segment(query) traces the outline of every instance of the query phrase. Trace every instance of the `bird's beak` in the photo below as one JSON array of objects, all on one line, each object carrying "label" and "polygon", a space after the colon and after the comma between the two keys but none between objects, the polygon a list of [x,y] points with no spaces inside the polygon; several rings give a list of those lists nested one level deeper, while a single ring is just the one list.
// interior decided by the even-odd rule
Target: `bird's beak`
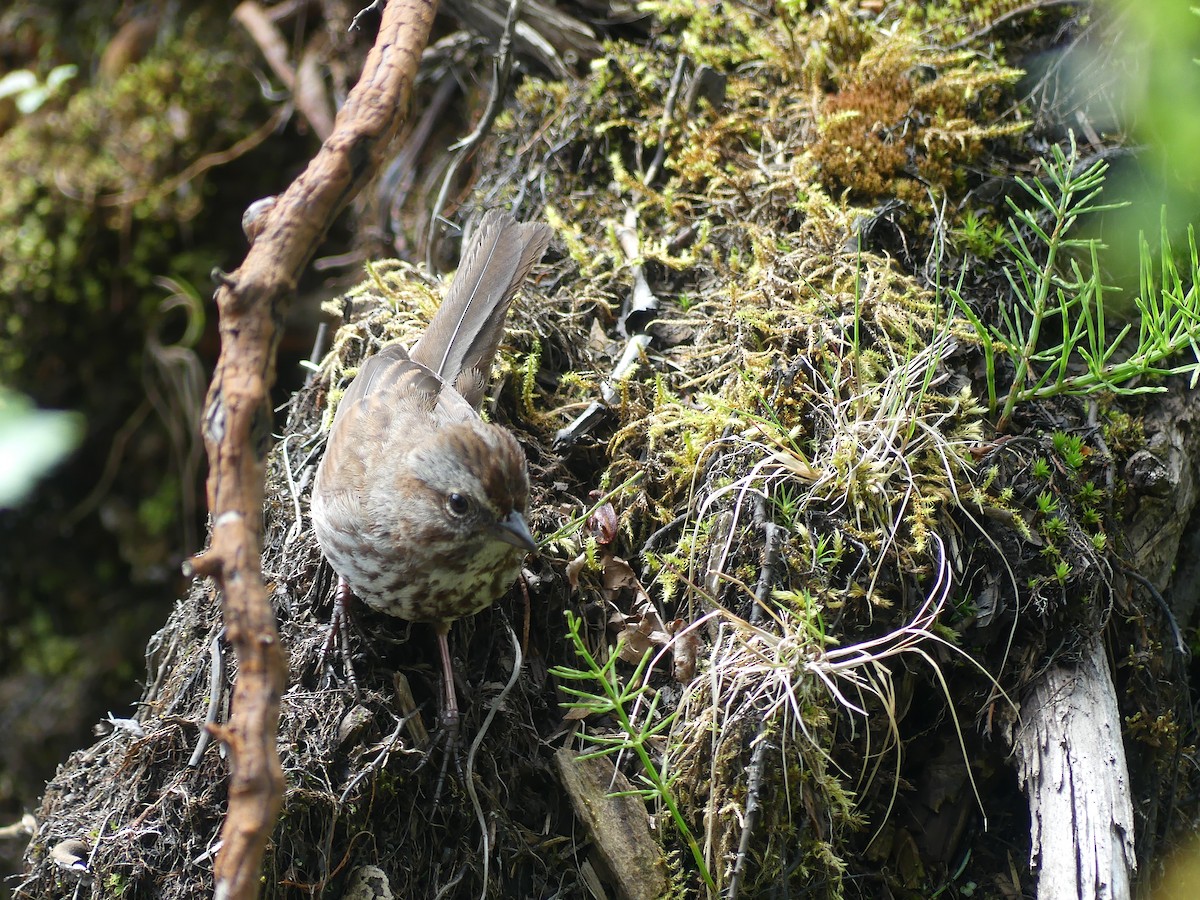
[{"label": "bird's beak", "polygon": [[511,545],[531,552],[536,550],[537,545],[524,517],[521,513],[514,510],[508,515],[497,522],[495,528],[495,535],[497,539]]}]

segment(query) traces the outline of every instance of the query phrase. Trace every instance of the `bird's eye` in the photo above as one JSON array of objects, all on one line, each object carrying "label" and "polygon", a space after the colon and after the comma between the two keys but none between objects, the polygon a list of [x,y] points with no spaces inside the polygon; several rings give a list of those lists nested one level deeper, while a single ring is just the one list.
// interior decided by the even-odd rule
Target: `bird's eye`
[{"label": "bird's eye", "polygon": [[462,494],[455,492],[448,495],[446,502],[446,508],[450,514],[456,517],[462,517],[469,511],[470,505],[469,500]]}]

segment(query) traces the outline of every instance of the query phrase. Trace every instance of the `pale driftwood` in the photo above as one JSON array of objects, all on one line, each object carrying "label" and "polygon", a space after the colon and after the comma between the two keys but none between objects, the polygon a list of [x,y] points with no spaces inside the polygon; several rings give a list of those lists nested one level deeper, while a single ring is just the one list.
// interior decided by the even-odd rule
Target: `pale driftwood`
[{"label": "pale driftwood", "polygon": [[[1200,491],[1197,467],[1200,457],[1200,405],[1197,393],[1182,378],[1170,380],[1167,392],[1151,399],[1142,418],[1146,443],[1132,454],[1120,474],[1130,499],[1125,510],[1123,535],[1126,584],[1123,589],[1132,597],[1151,596],[1156,603],[1142,603],[1164,655],[1172,658],[1162,660],[1163,672],[1176,671],[1176,677],[1165,676],[1181,692],[1174,701],[1176,711],[1186,722],[1188,649],[1182,635],[1195,626],[1200,608],[1200,533],[1193,523]],[[1154,861],[1158,855],[1157,841],[1170,834],[1182,749],[1176,748],[1174,761],[1162,760],[1164,787],[1159,795],[1140,803],[1139,853],[1144,861]]]},{"label": "pale driftwood", "polygon": [[657,840],[651,835],[644,801],[635,796],[612,796],[613,792],[632,791],[631,785],[606,757],[583,759],[566,747],[554,754],[560,781],[570,798],[577,817],[587,828],[598,853],[617,885],[620,897],[626,900],[655,900],[666,895],[668,886],[667,867]]},{"label": "pale driftwood", "polygon": [[[1015,730],[1014,749],[1031,816],[1031,865],[1038,874],[1038,899],[1129,897],[1136,867],[1131,796],[1116,695],[1103,645],[1098,636],[1084,646],[1082,659],[1059,661],[1032,684],[1021,707],[1021,723]],[[1136,505],[1126,515],[1124,541],[1129,550],[1129,568],[1166,596],[1161,614],[1174,616],[1184,627],[1194,621],[1200,601],[1200,589],[1189,561],[1187,525],[1197,504],[1198,410],[1194,394],[1179,382],[1148,408],[1144,418],[1146,446],[1132,454],[1122,474]],[[1164,652],[1175,652],[1169,641],[1164,641]]]},{"label": "pale driftwood", "polygon": [[1132,879],[1136,869],[1132,803],[1117,700],[1103,645],[1098,636],[1083,646],[1082,659],[1055,663],[1036,680],[1021,705],[1021,720],[1013,737],[1018,776],[1029,803],[1031,823],[1031,867],[1038,875],[1037,900],[1122,900],[1131,896]]}]

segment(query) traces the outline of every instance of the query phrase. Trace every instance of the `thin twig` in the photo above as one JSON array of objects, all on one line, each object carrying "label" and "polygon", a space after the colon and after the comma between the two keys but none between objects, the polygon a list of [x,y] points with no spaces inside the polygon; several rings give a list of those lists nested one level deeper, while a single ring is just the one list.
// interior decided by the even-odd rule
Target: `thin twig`
[{"label": "thin twig", "polygon": [[658,145],[655,156],[645,173],[642,180],[643,184],[648,186],[653,183],[665,159],[670,125],[673,120],[679,91],[686,65],[687,57],[681,54],[676,61],[676,65],[665,102],[660,124],[658,139]]},{"label": "thin twig", "polygon": [[197,744],[188,763],[191,768],[198,766],[209,743],[212,733],[212,727],[216,725],[224,691],[225,669],[225,661],[221,643],[222,634],[218,631],[210,643],[210,676],[209,699],[206,718],[201,728]]},{"label": "thin twig", "polygon": [[222,349],[206,401],[203,430],[210,466],[207,488],[212,525],[209,548],[185,565],[188,574],[213,578],[220,590],[225,631],[237,658],[238,671],[229,723],[211,729],[229,749],[231,767],[227,809],[214,871],[216,900],[254,900],[259,891],[263,854],[282,805],[284,780],[276,743],[281,699],[287,680],[286,660],[262,574],[261,553],[265,458],[271,427],[270,389],[275,382],[278,329],[302,275],[338,213],[375,174],[408,109],[420,54],[431,31],[436,4],[423,0],[391,0],[384,9],[377,39],[364,64],[362,76],[338,114],[334,130],[304,173],[294,181],[268,213],[241,267],[231,273],[215,272]]},{"label": "thin twig", "polygon": [[1038,0],[1038,2],[1029,3],[1001,15],[947,48],[949,50],[960,50],[1012,20],[1032,13],[1060,6],[1091,6],[1087,0]]},{"label": "thin twig", "polygon": [[[762,623],[766,611],[769,607],[767,603],[775,580],[775,575],[779,560],[779,552],[782,534],[787,530],[766,518],[764,510],[763,520],[760,525],[764,538],[759,579],[755,588],[755,603],[751,611],[750,618],[751,623],[757,625]],[[765,508],[765,499],[760,501]]]},{"label": "thin twig", "polygon": [[727,900],[737,900],[749,856],[750,843],[761,812],[761,794],[765,765],[765,752],[768,746],[766,735],[766,719],[760,722],[748,771],[747,789],[742,829],[735,863],[726,892]]}]

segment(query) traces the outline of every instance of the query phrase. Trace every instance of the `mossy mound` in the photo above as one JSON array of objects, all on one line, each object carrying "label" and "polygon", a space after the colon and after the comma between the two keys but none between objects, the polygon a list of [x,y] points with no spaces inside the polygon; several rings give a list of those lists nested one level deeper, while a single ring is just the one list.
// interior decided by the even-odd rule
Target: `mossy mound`
[{"label": "mossy mound", "polygon": [[[742,896],[932,896],[957,878],[979,890],[1013,889],[1010,858],[1026,858],[1027,823],[996,733],[1012,720],[1012,694],[1072,636],[1103,621],[1111,595],[1103,486],[1123,455],[1116,414],[1089,428],[1072,400],[1030,411],[1022,438],[998,437],[982,401],[975,335],[939,289],[939,276],[992,246],[958,209],[999,146],[1026,162],[1021,115],[1007,91],[1017,72],[969,44],[980,23],[947,8],[906,18],[866,16],[860,4],[836,3],[813,13],[659,8],[665,24],[651,49],[615,41],[586,77],[556,84],[527,79],[498,125],[483,170],[489,191],[462,212],[508,203],[554,223],[559,236],[514,310],[486,415],[515,430],[530,452],[532,528],[545,539],[520,588],[451,633],[462,676],[465,747],[459,756],[426,743],[417,721],[432,722],[438,671],[431,632],[362,613],[349,639],[354,680],[326,639],[333,582],[312,538],[305,505],[333,405],[363,358],[390,341],[413,342],[436,297],[406,266],[380,262],[335,309],[347,318],[318,374],[290,405],[284,439],[271,456],[264,565],[290,658],[280,729],[288,792],[264,880],[270,897],[341,890],[373,865],[395,895],[587,896],[589,878],[605,878],[553,768],[554,749],[621,745],[613,760],[635,783],[657,782],[649,801],[677,896],[743,892]],[[205,653],[220,632],[212,591],[197,585],[157,640],[139,738],[118,733],[68,765],[48,790],[29,894],[49,891],[48,849],[115,809],[92,866],[117,878],[113,893],[187,897],[205,894],[226,769],[214,747],[186,768],[211,691]],[[983,808],[1008,837],[1003,855],[971,840]],[[566,636],[565,610],[583,622],[578,645]],[[882,231],[876,227],[894,198],[905,207]],[[615,685],[621,701],[592,701]]]}]

